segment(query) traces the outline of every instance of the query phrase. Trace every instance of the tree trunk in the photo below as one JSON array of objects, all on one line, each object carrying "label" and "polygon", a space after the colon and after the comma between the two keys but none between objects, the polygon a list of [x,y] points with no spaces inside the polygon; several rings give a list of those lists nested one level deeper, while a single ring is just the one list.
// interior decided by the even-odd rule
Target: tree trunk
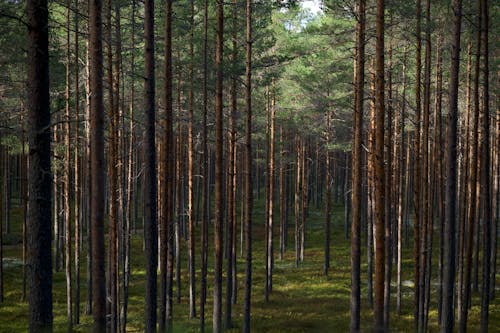
[{"label": "tree trunk", "polygon": [[483,222],[483,261],[482,280],[481,303],[481,310],[480,331],[484,333],[488,332],[489,317],[490,279],[490,270],[491,234],[491,220],[492,214],[491,210],[490,173],[490,136],[489,91],[489,56],[488,33],[489,25],[488,0],[481,0],[482,6],[481,10],[482,22],[481,28],[482,32],[481,40],[484,46],[482,51],[483,63],[482,69],[483,79],[482,111],[480,115],[480,136],[479,140],[480,146],[480,156],[483,157],[479,160],[480,178],[480,200],[483,206],[481,218]]},{"label": "tree trunk", "polygon": [[365,28],[365,8],[366,4],[365,0],[359,0],[357,3],[358,20],[356,24],[356,54],[354,84],[355,84],[354,93],[354,123],[353,150],[352,195],[352,214],[351,237],[351,286],[350,309],[350,331],[355,332],[359,331],[360,325],[360,294],[361,288],[360,277],[361,255],[361,213],[362,206],[361,201],[362,185],[362,150],[363,128],[364,72]]},{"label": "tree trunk", "polygon": [[209,202],[209,176],[208,153],[208,122],[207,118],[208,114],[208,94],[207,90],[208,72],[208,0],[204,0],[203,48],[203,131],[202,138],[203,154],[202,158],[203,182],[203,195],[202,222],[201,257],[201,276],[200,299],[200,328],[201,332],[205,332],[205,310],[207,287],[208,250],[208,232]]},{"label": "tree trunk", "polygon": [[416,108],[415,113],[414,150],[414,182],[413,191],[414,213],[414,245],[413,249],[414,265],[414,320],[416,331],[421,333],[420,322],[420,299],[421,295],[420,290],[421,283],[420,279],[421,273],[420,261],[421,225],[422,213],[421,192],[421,154],[420,150],[421,144],[421,69],[421,7],[421,0],[417,0],[416,5],[416,17],[417,21],[416,30],[416,62],[415,69],[416,73],[415,84],[415,90]]},{"label": "tree trunk", "polygon": [[214,232],[214,288],[213,311],[213,333],[220,333],[222,330],[222,251],[223,241],[222,228],[224,212],[223,191],[223,49],[224,5],[222,0],[217,0],[217,30],[216,41],[215,64],[215,71],[216,75],[215,82],[215,169],[215,201]]},{"label": "tree trunk", "polygon": [[104,197],[105,193],[104,174],[104,140],[103,125],[104,119],[103,96],[103,84],[102,80],[103,74],[102,29],[102,3],[91,1],[90,6],[90,64],[89,68],[90,76],[90,89],[92,97],[90,101],[90,110],[91,114],[90,131],[91,188],[92,197],[90,205],[92,249],[92,310],[94,321],[93,332],[100,333],[106,331],[106,284],[104,266]]},{"label": "tree trunk", "polygon": [[65,258],[66,292],[66,304],[67,312],[68,330],[71,331],[73,326],[72,305],[72,267],[71,228],[71,221],[72,217],[71,212],[71,201],[72,197],[71,192],[71,134],[70,99],[70,63],[71,59],[70,52],[70,0],[66,0],[66,4],[67,8],[66,13],[66,57],[65,80],[65,126],[64,141],[65,149],[63,182],[64,184],[64,212],[65,234]]},{"label": "tree trunk", "polygon": [[458,98],[460,47],[462,8],[462,0],[453,0],[453,36],[450,71],[449,104],[447,128],[446,159],[446,167],[447,173],[445,187],[445,202],[444,233],[448,236],[444,238],[443,279],[443,313],[441,327],[441,332],[453,332],[454,320],[453,302],[454,298],[455,282],[455,225],[456,221],[455,216],[456,192],[457,136],[457,128]]},{"label": "tree trunk", "polygon": [[251,102],[252,96],[252,83],[251,79],[252,69],[252,4],[252,0],[246,0],[246,46],[245,65],[246,69],[245,74],[245,91],[246,113],[245,136],[245,153],[246,157],[245,162],[245,198],[246,202],[245,209],[246,243],[245,291],[243,333],[250,333],[251,303],[252,269],[252,219],[253,197],[252,174],[252,144],[251,140],[252,124],[252,106]]},{"label": "tree trunk", "polygon": [[385,222],[385,195],[384,178],[385,174],[384,169],[384,115],[385,111],[384,98],[384,6],[385,8],[384,0],[377,0],[376,29],[376,40],[375,73],[376,78],[375,87],[375,142],[374,161],[375,197],[375,221],[374,225],[375,243],[375,288],[374,311],[374,330],[377,332],[383,332],[384,328],[383,312],[384,298],[385,244],[384,234]]},{"label": "tree trunk", "polygon": [[[476,218],[477,178],[478,166],[479,162],[477,157],[478,151],[478,130],[480,110],[479,89],[481,45],[481,32],[479,27],[477,31],[476,60],[475,64],[474,91],[473,99],[474,109],[474,114],[471,132],[470,163],[467,167],[470,173],[467,192],[469,193],[467,214],[467,220],[466,229],[462,230],[464,234],[465,242],[464,246],[465,250],[463,286],[457,286],[463,289],[462,299],[458,308],[459,314],[458,326],[459,332],[466,332],[467,327],[469,304],[471,296],[471,274],[472,266],[473,244],[476,223],[475,218]],[[481,27],[481,1],[478,1],[478,16],[477,26]]]},{"label": "tree trunk", "polygon": [[143,205],[146,269],[145,321],[145,332],[156,332],[157,309],[157,262],[158,258],[157,197],[157,182],[156,159],[155,136],[155,69],[154,46],[154,0],[146,0],[144,9],[145,69],[144,101],[145,117],[143,174]]}]

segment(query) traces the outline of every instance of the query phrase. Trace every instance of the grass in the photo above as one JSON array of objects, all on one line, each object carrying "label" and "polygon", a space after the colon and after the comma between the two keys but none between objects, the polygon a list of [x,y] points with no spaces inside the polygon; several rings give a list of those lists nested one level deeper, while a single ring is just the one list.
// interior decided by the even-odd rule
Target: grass
[{"label": "grass", "polygon": [[[261,199],[256,203],[254,221],[254,246],[252,308],[252,332],[345,332],[349,331],[350,263],[350,242],[343,237],[343,206],[334,206],[332,225],[331,269],[328,278],[323,275],[323,213],[312,208],[307,223],[305,261],[295,268],[293,246],[293,216],[289,221],[289,245],[282,261],[276,255],[273,279],[273,291],[268,303],[264,299],[265,250],[264,246],[263,203]],[[0,306],[0,332],[26,332],[28,327],[28,307],[26,302],[21,302],[22,284],[21,245],[4,245],[5,300]],[[132,273],[130,289],[128,321],[127,327],[129,332],[143,332],[144,314],[145,263],[142,248],[142,233],[132,235]],[[174,302],[174,332],[199,332],[199,319],[189,319],[187,282],[186,243],[182,241],[182,297],[180,305]],[[412,283],[405,283],[403,287],[403,305],[401,315],[395,313],[395,271],[394,267],[391,312],[391,332],[413,332],[413,298]],[[54,332],[67,332],[64,270],[54,274],[53,290],[54,306]],[[242,328],[242,303],[244,291],[244,259],[238,256],[238,303],[233,308],[234,327],[228,332],[240,332]],[[362,331],[369,332],[373,321],[373,314],[367,300],[366,277],[366,258],[363,256],[362,277],[362,301],[361,324]],[[90,332],[92,319],[84,314],[86,293],[85,255],[83,258],[81,276],[81,323],[73,328],[74,332]],[[469,318],[469,328],[471,332],[479,331],[480,294],[474,293]],[[206,313],[207,332],[211,330],[213,266],[213,253],[209,253],[209,286]],[[490,332],[500,332],[500,302],[498,296],[490,306]],[[403,281],[412,281],[413,263],[410,248],[404,248]],[[436,298],[437,288],[432,288],[431,293],[431,305],[429,328],[431,332],[438,331]],[[19,233],[20,218],[19,211],[14,211],[13,229]],[[199,291],[199,252],[197,248],[197,291]],[[278,248],[276,239],[275,254]],[[197,312],[200,303],[197,299]],[[434,275],[433,282],[437,281]]]}]

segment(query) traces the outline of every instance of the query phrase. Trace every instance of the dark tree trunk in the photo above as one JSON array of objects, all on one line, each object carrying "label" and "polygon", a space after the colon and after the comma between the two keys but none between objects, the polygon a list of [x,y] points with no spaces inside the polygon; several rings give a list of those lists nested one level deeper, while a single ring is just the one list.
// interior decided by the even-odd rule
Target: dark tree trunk
[{"label": "dark tree trunk", "polygon": [[145,66],[144,100],[145,120],[144,143],[144,161],[143,204],[146,269],[145,321],[145,332],[156,332],[157,312],[157,270],[158,252],[157,207],[157,182],[156,159],[155,136],[155,75],[154,40],[154,0],[146,0],[144,12]]},{"label": "dark tree trunk", "polygon": [[215,201],[214,232],[214,287],[213,310],[213,333],[220,333],[222,330],[222,250],[223,244],[222,226],[224,213],[223,190],[223,92],[223,50],[224,4],[222,0],[217,0],[217,29],[215,59],[215,123]]},{"label": "dark tree trunk", "polygon": [[48,12],[46,0],[29,0],[27,4],[28,30],[28,124],[29,162],[29,190],[28,219],[28,280],[30,285],[29,298],[29,332],[52,332],[53,319],[52,306],[52,268],[51,245],[51,192],[52,175],[51,171],[50,120],[49,69],[48,34]]},{"label": "dark tree trunk", "polygon": [[385,220],[385,211],[384,156],[384,115],[385,111],[384,90],[384,6],[385,8],[384,0],[377,0],[376,29],[376,44],[375,67],[376,84],[375,85],[375,110],[376,114],[375,123],[375,149],[374,162],[375,194],[375,220],[374,224],[375,244],[375,287],[374,310],[374,330],[377,332],[383,332],[384,328],[383,313],[384,298],[385,250],[385,240],[384,236]]},{"label": "dark tree trunk", "polygon": [[245,285],[244,312],[243,333],[250,333],[251,303],[252,269],[252,219],[253,197],[252,174],[252,145],[251,141],[252,123],[252,106],[251,102],[252,94],[252,81],[251,81],[252,67],[252,0],[246,0],[246,58],[245,63],[246,67],[245,82],[246,121],[245,128],[245,153],[246,157],[245,162],[245,201],[246,199],[245,212],[246,240],[245,244],[246,248]]},{"label": "dark tree trunk", "polygon": [[456,217],[455,219],[456,196],[457,192],[456,188],[457,144],[457,129],[458,99],[460,47],[462,8],[462,0],[453,0],[453,34],[450,71],[449,102],[447,129],[446,158],[445,160],[447,173],[445,187],[445,203],[444,232],[446,236],[444,240],[443,275],[443,303],[442,308],[443,313],[441,327],[441,332],[453,332],[454,320],[454,303],[455,281],[455,231]]},{"label": "dark tree trunk", "polygon": [[92,246],[92,310],[94,321],[93,331],[97,333],[106,332],[106,300],[104,260],[105,249],[104,244],[104,198],[105,194],[104,173],[104,140],[103,125],[104,119],[103,96],[103,84],[102,80],[103,74],[102,29],[102,1],[90,1],[90,24],[90,89],[91,93],[90,106],[90,143],[91,177],[91,193],[90,214]]},{"label": "dark tree trunk", "polygon": [[203,131],[202,138],[203,154],[202,158],[203,182],[203,189],[202,194],[203,198],[202,219],[201,256],[201,276],[200,299],[200,328],[201,332],[205,332],[205,310],[207,287],[208,249],[208,234],[209,202],[209,176],[208,153],[209,155],[207,138],[208,132],[208,122],[207,118],[208,114],[208,94],[207,90],[208,72],[208,0],[204,0],[203,49]]},{"label": "dark tree trunk", "polygon": [[491,209],[490,174],[490,134],[489,93],[489,47],[488,43],[489,15],[488,0],[481,0],[482,6],[481,10],[482,22],[481,28],[482,32],[481,40],[484,46],[482,51],[483,63],[482,69],[483,79],[482,111],[480,115],[480,136],[479,140],[481,157],[479,161],[480,179],[480,200],[483,206],[481,217],[483,222],[483,262],[482,279],[481,302],[481,310],[480,331],[484,333],[488,332],[489,319],[490,283],[490,266],[491,236],[496,237],[496,235],[491,235],[491,221],[492,213]]}]

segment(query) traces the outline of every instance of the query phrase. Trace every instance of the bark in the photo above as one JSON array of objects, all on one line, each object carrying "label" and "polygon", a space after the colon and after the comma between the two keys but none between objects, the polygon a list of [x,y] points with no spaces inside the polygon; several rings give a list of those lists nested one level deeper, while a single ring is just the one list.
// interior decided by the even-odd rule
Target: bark
[{"label": "bark", "polygon": [[375,73],[376,78],[375,87],[375,141],[374,164],[375,192],[375,221],[374,225],[375,243],[375,287],[374,310],[374,330],[382,332],[384,328],[383,312],[384,296],[385,244],[384,234],[385,222],[385,212],[384,155],[384,115],[385,111],[384,90],[384,6],[384,0],[377,0],[376,29],[376,40]]},{"label": "bark", "polygon": [[325,214],[325,224],[324,228],[325,232],[324,249],[324,275],[328,276],[330,265],[330,246],[331,212],[331,178],[330,153],[329,148],[330,142],[331,122],[330,109],[326,113],[326,130],[325,137],[326,141],[325,154],[326,181],[326,191]]},{"label": "bark", "polygon": [[79,154],[80,148],[80,118],[79,79],[79,7],[78,9],[79,4],[78,0],[75,0],[75,7],[74,26],[75,30],[74,39],[75,64],[74,68],[74,84],[75,106],[75,115],[76,119],[75,132],[74,165],[74,188],[73,188],[75,195],[74,199],[75,203],[74,218],[74,235],[75,251],[74,255],[75,259],[75,289],[74,312],[74,320],[75,324],[79,324],[80,320],[80,264],[81,242],[82,221],[81,206],[82,199],[80,168],[80,158]]},{"label": "bark", "polygon": [[104,178],[104,144],[103,121],[104,117],[103,98],[103,84],[102,80],[103,74],[102,29],[102,2],[92,1],[90,5],[90,67],[89,65],[91,98],[90,102],[90,146],[91,180],[91,194],[90,212],[92,247],[92,310],[94,321],[93,332],[98,333],[105,332],[106,328],[106,284],[104,268],[104,197],[105,193]]},{"label": "bark", "polygon": [[251,313],[251,297],[252,275],[252,219],[253,197],[252,174],[252,144],[251,140],[252,124],[252,83],[251,79],[252,71],[252,5],[252,0],[246,0],[246,36],[245,73],[245,91],[246,113],[245,136],[245,153],[246,157],[245,162],[245,197],[246,203],[245,207],[246,245],[245,287],[244,310],[243,333],[250,333],[251,329],[250,323]]},{"label": "bark", "polygon": [[273,244],[273,233],[274,215],[273,211],[274,199],[274,190],[275,156],[275,147],[274,143],[275,139],[275,118],[276,114],[275,83],[273,78],[272,89],[272,95],[269,119],[269,160],[268,171],[269,169],[268,178],[268,211],[267,232],[266,257],[266,274],[265,297],[267,302],[269,299],[269,295],[272,290],[272,274],[274,257]]},{"label": "bark", "polygon": [[425,21],[426,19],[425,29],[424,84],[423,117],[421,145],[421,156],[422,162],[421,177],[422,181],[421,186],[422,195],[421,202],[422,213],[420,221],[421,227],[419,264],[420,275],[418,280],[419,284],[419,317],[418,328],[419,332],[425,332],[426,328],[425,324],[427,320],[425,308],[427,289],[426,281],[430,276],[426,266],[428,253],[429,235],[432,231],[430,224],[429,214],[432,209],[430,200],[429,161],[429,134],[430,112],[430,92],[431,58],[430,13],[430,0],[426,0],[425,5]]},{"label": "bark", "polygon": [[204,0],[203,48],[203,129],[202,138],[203,154],[202,158],[203,184],[203,195],[201,251],[201,276],[200,299],[200,329],[203,333],[205,329],[205,310],[207,286],[208,248],[208,226],[209,204],[209,184],[208,145],[207,140],[208,130],[207,126],[208,100],[207,86],[208,76],[208,0]]},{"label": "bark", "polygon": [[[393,183],[392,179],[394,170],[393,169],[393,158],[392,154],[393,144],[393,130],[392,126],[393,110],[392,72],[392,56],[393,52],[391,39],[389,44],[388,55],[387,84],[387,89],[388,93],[387,98],[387,126],[385,144],[385,187],[386,191],[385,196],[385,245],[385,271],[384,300],[383,317],[384,315],[384,325],[385,331],[389,329],[390,304],[391,286],[392,266],[393,256],[392,245],[393,239],[392,235],[393,221],[392,208],[393,200]],[[389,24],[392,26],[392,13]]]},{"label": "bark", "polygon": [[114,93],[115,79],[113,72],[112,20],[112,0],[106,0],[106,29],[107,49],[106,53],[107,59],[108,103],[109,101],[109,139],[108,150],[109,158],[108,162],[109,196],[109,214],[108,218],[109,228],[109,245],[108,282],[109,288],[108,292],[110,312],[109,327],[110,331],[114,333],[118,331],[117,323],[118,325],[118,287],[117,283],[118,265],[117,241],[118,223],[118,179],[117,169],[118,165],[117,160],[118,151],[117,150],[118,104]]},{"label": "bark", "polygon": [[[477,157],[478,151],[478,132],[480,109],[479,85],[480,69],[480,58],[482,45],[481,42],[481,32],[479,28],[477,31],[475,69],[473,101],[474,109],[473,119],[471,132],[470,163],[467,167],[470,173],[468,185],[468,190],[469,196],[467,201],[468,205],[468,210],[466,229],[462,230],[465,239],[464,250],[465,254],[464,263],[464,272],[463,285],[458,287],[463,289],[462,299],[458,307],[459,314],[458,327],[459,332],[465,332],[467,327],[469,304],[471,296],[471,276],[473,248],[473,243],[476,225],[476,221],[477,175],[479,162]],[[478,1],[478,17],[477,26],[481,27],[481,1]]]},{"label": "bark", "polygon": [[165,150],[162,155],[162,163],[160,179],[164,181],[161,187],[161,214],[162,218],[161,222],[160,235],[161,256],[160,259],[160,286],[159,321],[159,331],[164,332],[171,329],[172,321],[172,296],[173,250],[173,197],[174,165],[173,160],[174,152],[173,129],[172,88],[172,33],[171,29],[172,15],[172,1],[168,0],[165,4],[165,60],[164,64],[165,70],[164,96],[165,110],[165,125],[163,138],[162,142]]},{"label": "bark", "polygon": [[67,9],[66,14],[66,54],[65,83],[65,131],[64,135],[65,155],[65,161],[63,178],[64,188],[64,212],[65,234],[65,264],[66,286],[66,301],[68,329],[70,332],[73,326],[72,297],[72,273],[71,222],[72,218],[71,209],[71,201],[72,197],[71,190],[71,128],[70,105],[70,64],[71,60],[70,47],[70,0],[66,0]]},{"label": "bark", "polygon": [[415,84],[415,89],[416,107],[415,114],[414,151],[414,184],[413,188],[414,216],[414,245],[413,249],[414,265],[414,319],[417,332],[421,332],[420,324],[420,320],[421,272],[420,261],[421,227],[422,213],[421,192],[421,154],[420,150],[421,144],[421,69],[421,7],[421,0],[417,0],[416,5],[416,16],[417,20],[416,31],[416,62],[415,69],[416,73]]},{"label": "bark", "polygon": [[484,46],[482,51],[483,63],[481,70],[483,76],[482,89],[483,87],[482,104],[482,108],[480,116],[480,135],[479,139],[480,145],[480,153],[482,157],[479,161],[480,177],[480,200],[483,206],[481,217],[483,222],[483,262],[482,279],[481,302],[481,310],[480,331],[484,333],[488,332],[489,321],[490,283],[490,266],[491,236],[496,237],[496,235],[491,235],[491,219],[492,215],[491,204],[490,151],[490,134],[489,93],[489,47],[488,43],[489,15],[488,0],[481,0],[482,6],[481,10],[482,22],[481,28],[482,32],[481,40]]},{"label": "bark", "polygon": [[215,199],[214,230],[214,287],[213,310],[213,332],[218,333],[222,331],[222,251],[223,244],[222,226],[224,213],[223,190],[223,95],[223,42],[224,12],[222,0],[217,0],[217,26],[215,60],[215,121]]},{"label": "bark", "polygon": [[446,168],[447,172],[445,186],[445,203],[444,232],[446,236],[444,240],[443,273],[443,303],[442,308],[443,313],[441,327],[441,332],[453,332],[454,320],[453,301],[454,297],[455,285],[455,226],[456,222],[455,215],[456,196],[457,192],[456,188],[457,142],[457,128],[459,69],[462,8],[462,0],[453,0],[453,35],[451,57],[449,95],[449,104],[447,128],[446,159]]},{"label": "bark", "polygon": [[397,166],[396,167],[396,177],[398,177],[397,198],[397,250],[397,282],[396,311],[399,316],[401,313],[402,287],[402,245],[404,209],[404,194],[408,189],[404,182],[406,178],[405,175],[405,130],[405,117],[406,105],[405,101],[406,95],[406,47],[403,52],[402,77],[402,99],[400,107],[400,115],[398,120],[398,113],[396,113],[395,127],[396,127],[396,139],[397,153],[395,157]]},{"label": "bark", "polygon": [[49,67],[48,36],[48,17],[47,0],[31,0],[27,2],[28,34],[27,38],[28,62],[28,115],[29,173],[29,183],[28,224],[28,280],[30,285],[29,296],[29,332],[52,332],[53,321],[52,302],[52,268],[51,245],[51,192],[52,175],[51,171],[50,122]]},{"label": "bark", "polygon": [[361,286],[360,277],[361,255],[361,213],[362,206],[361,202],[362,166],[363,112],[364,69],[365,21],[365,8],[366,4],[365,0],[359,0],[357,4],[358,19],[356,25],[356,51],[355,74],[354,80],[355,86],[354,128],[353,145],[353,155],[352,159],[353,163],[352,182],[352,214],[351,237],[351,286],[350,309],[350,328],[351,332],[355,332],[359,330],[360,326],[360,294]]},{"label": "bark", "polygon": [[145,67],[144,100],[145,123],[143,152],[144,156],[143,163],[144,172],[143,179],[143,208],[145,247],[146,269],[145,322],[145,332],[156,332],[157,310],[157,278],[158,244],[157,209],[157,182],[156,159],[155,136],[155,69],[154,46],[154,0],[146,0],[144,10]]},{"label": "bark", "polygon": [[193,180],[194,169],[193,160],[194,156],[193,133],[193,119],[194,115],[193,108],[194,99],[193,90],[194,79],[193,72],[194,50],[194,0],[190,0],[190,37],[189,54],[190,58],[189,69],[188,115],[188,194],[187,213],[188,217],[189,239],[189,300],[190,318],[196,317],[196,306],[195,283],[195,237],[194,214],[193,205],[194,201]]}]

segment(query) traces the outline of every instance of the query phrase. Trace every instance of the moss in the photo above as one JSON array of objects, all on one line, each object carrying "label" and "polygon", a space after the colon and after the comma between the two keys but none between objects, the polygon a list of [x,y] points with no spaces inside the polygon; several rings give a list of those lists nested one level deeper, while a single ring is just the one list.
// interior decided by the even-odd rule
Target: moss
[{"label": "moss", "polygon": [[[255,232],[252,307],[252,327],[254,332],[345,332],[349,331],[350,263],[350,242],[344,239],[343,210],[342,206],[335,206],[333,217],[331,259],[331,268],[329,277],[323,276],[323,219],[321,211],[312,211],[307,222],[305,261],[295,268],[293,246],[293,215],[289,221],[289,245],[282,261],[276,255],[273,282],[273,290],[269,303],[264,300],[265,249],[263,240],[264,230],[262,209],[263,203],[262,199],[256,206]],[[23,332],[27,330],[28,308],[26,302],[21,302],[22,266],[5,264],[5,302],[0,305],[0,332]],[[132,275],[130,283],[129,310],[127,327],[130,332],[142,332],[144,316],[145,261],[142,249],[142,233],[132,235]],[[182,299],[180,304],[174,303],[174,332],[199,332],[199,319],[189,319],[186,250],[186,242],[182,241]],[[413,292],[410,284],[403,284],[403,305],[401,315],[395,314],[395,293],[392,298],[391,330],[395,332],[413,332]],[[65,300],[65,285],[64,270],[54,274],[54,332],[67,332]],[[227,332],[241,332],[243,319],[244,271],[244,258],[238,257],[238,304],[233,306],[233,328]],[[90,332],[92,319],[84,314],[86,289],[85,256],[83,254],[81,273],[81,323],[74,326],[74,332]],[[362,331],[370,332],[373,315],[366,297],[366,258],[363,258],[362,275],[362,308],[361,319]],[[210,331],[212,312],[213,255],[210,254],[206,314],[206,324]],[[479,331],[480,294],[473,294],[469,323],[470,332]],[[498,297],[490,305],[490,331],[500,331],[500,302]],[[412,281],[413,271],[410,246],[404,249],[403,281]],[[431,289],[431,308],[429,322],[429,331],[437,331],[436,288]],[[5,246],[5,257],[19,260],[21,256],[21,246]],[[199,292],[200,254],[197,248],[197,292]],[[197,309],[199,312],[199,299],[197,294]],[[276,253],[278,248],[278,239],[276,239]],[[199,234],[196,240],[199,247]],[[210,234],[210,243],[214,240]],[[394,270],[393,281],[396,275]]]}]

